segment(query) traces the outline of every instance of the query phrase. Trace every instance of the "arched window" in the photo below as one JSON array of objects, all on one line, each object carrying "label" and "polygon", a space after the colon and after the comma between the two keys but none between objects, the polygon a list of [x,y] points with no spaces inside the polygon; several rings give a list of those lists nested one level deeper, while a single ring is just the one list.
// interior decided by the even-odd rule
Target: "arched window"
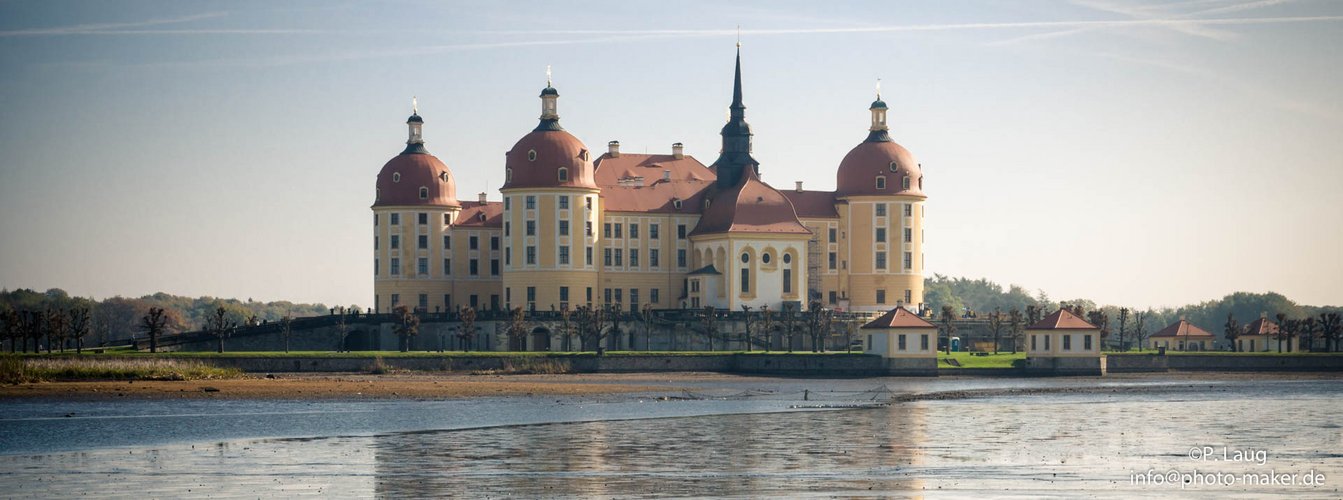
[{"label": "arched window", "polygon": [[790,254],[784,254],[782,258],[783,258],[783,263],[786,264],[791,264],[792,260],[792,259]]},{"label": "arched window", "polygon": [[392,181],[395,182],[399,182],[401,177],[399,173],[400,172],[394,172],[392,176]]},{"label": "arched window", "polygon": [[750,255],[747,253],[743,253],[740,258],[742,263],[749,263],[750,261]]},{"label": "arched window", "polygon": [[885,176],[877,176],[876,178],[875,185],[876,189],[883,190],[886,188],[886,180]]},{"label": "arched window", "polygon": [[909,175],[904,175],[906,176],[902,176],[902,189],[906,190],[910,189],[910,187],[911,183]]},{"label": "arched window", "polygon": [[531,161],[535,161],[537,157],[537,152],[534,150],[529,150],[528,153],[528,160]]},{"label": "arched window", "polygon": [[507,168],[509,169],[506,169],[506,182],[512,182],[512,176],[513,172],[511,168]]},{"label": "arched window", "polygon": [[558,180],[560,182],[568,182],[568,169],[565,167],[561,167],[557,170]]},{"label": "arched window", "polygon": [[897,162],[893,161],[891,161],[889,167],[891,172],[895,172],[898,170],[898,166]]},{"label": "arched window", "polygon": [[427,200],[428,198],[428,188],[423,186],[419,188],[419,198],[422,200]]},{"label": "arched window", "polygon": [[376,188],[378,189],[375,189],[375,201],[380,201],[381,193],[381,192],[380,188]]}]

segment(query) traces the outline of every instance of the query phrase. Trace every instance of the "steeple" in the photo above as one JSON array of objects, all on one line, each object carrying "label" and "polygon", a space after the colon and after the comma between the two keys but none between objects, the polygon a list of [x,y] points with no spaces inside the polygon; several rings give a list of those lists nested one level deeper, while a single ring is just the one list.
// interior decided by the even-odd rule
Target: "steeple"
[{"label": "steeple", "polygon": [[868,137],[864,142],[890,142],[893,140],[889,137],[887,122],[887,106],[881,98],[880,78],[876,85],[876,99],[870,106],[871,119],[870,132]]},{"label": "steeple", "polygon": [[542,112],[540,118],[540,122],[534,131],[556,131],[563,130],[558,122],[559,118],[557,110],[557,100],[559,96],[557,90],[552,87],[551,74],[550,66],[547,66],[546,71],[547,85],[542,91],[540,95],[542,102]]},{"label": "steeple", "polygon": [[412,115],[407,119],[408,133],[407,147],[403,150],[402,154],[414,153],[423,154],[428,153],[424,146],[424,142],[422,134],[423,119],[418,114],[418,106],[417,97],[412,97]]},{"label": "steeple", "polygon": [[742,171],[748,167],[756,170],[758,175],[758,162],[751,156],[752,144],[752,135],[749,124],[745,120],[744,113],[746,108],[743,103],[741,72],[740,42],[738,42],[734,78],[733,97],[727,122],[720,132],[722,139],[722,149],[719,157],[713,165],[717,175],[717,183],[720,187],[736,185],[740,179]]}]

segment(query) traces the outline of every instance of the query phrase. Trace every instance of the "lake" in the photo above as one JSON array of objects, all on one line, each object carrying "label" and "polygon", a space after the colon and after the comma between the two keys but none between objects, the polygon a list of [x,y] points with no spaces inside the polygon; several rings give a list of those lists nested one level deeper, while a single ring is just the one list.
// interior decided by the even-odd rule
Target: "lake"
[{"label": "lake", "polygon": [[[312,495],[346,497],[502,496],[547,497],[732,496],[961,496],[1074,497],[1086,494],[1127,498],[1218,495],[1231,497],[1338,498],[1343,478],[1342,388],[1334,380],[1178,378],[1170,377],[1023,379],[793,379],[734,377],[702,384],[691,394],[671,390],[649,394],[582,397],[479,398],[438,401],[147,400],[113,401],[0,400],[0,481],[7,496],[30,497],[263,497]],[[940,394],[974,390],[973,397],[922,400],[868,408],[828,409],[869,404],[873,394]],[[883,385],[892,392],[867,392]]]}]

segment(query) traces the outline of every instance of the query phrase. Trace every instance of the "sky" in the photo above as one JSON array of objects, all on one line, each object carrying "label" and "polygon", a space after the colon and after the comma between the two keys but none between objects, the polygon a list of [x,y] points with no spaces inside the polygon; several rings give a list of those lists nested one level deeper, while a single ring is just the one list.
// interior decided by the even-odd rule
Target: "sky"
[{"label": "sky", "polygon": [[597,152],[614,139],[628,152],[668,152],[675,141],[707,165],[715,158],[731,89],[734,50],[740,36],[745,101],[764,180],[781,188],[834,189],[837,163],[867,135],[869,105],[879,78],[894,138],[923,163],[927,199],[926,273],[986,279],[1046,291],[1053,300],[1085,298],[1104,304],[1157,308],[1213,300],[1235,291],[1278,292],[1306,305],[1343,305],[1343,21],[1343,2],[1331,0],[1054,0],[613,2],[0,1],[0,288],[61,288],[81,297],[137,296],[153,292],[368,306],[373,302],[371,206],[378,169],[405,146],[405,120],[417,96],[428,149],[453,169],[461,199],[500,198],[505,150],[535,126],[547,66],[552,68],[563,126]]}]

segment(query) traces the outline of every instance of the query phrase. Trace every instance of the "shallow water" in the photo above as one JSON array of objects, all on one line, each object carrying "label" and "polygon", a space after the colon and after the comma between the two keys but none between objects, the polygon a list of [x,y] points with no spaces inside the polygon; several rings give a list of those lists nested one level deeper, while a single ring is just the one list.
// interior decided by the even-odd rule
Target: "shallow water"
[{"label": "shallow water", "polygon": [[[1233,497],[1339,498],[1343,475],[1340,388],[1332,381],[1147,381],[1106,381],[1110,385],[1169,384],[1168,391],[1012,396],[905,403],[877,409],[789,412],[796,401],[768,397],[743,400],[655,401],[644,396],[359,402],[230,401],[0,402],[0,484],[13,496],[296,496],[300,495],[412,497],[435,496],[757,496],[905,495],[1071,497],[1090,494],[1129,497],[1215,494]],[[868,389],[874,380],[736,379],[715,384],[708,392],[724,395],[752,389],[782,392]],[[1062,387],[1096,385],[1095,379],[1011,380],[886,381],[900,392],[1012,387]],[[1246,486],[1245,473],[1295,473],[1298,482],[1312,470],[1326,478],[1323,486],[1291,485]],[[1203,481],[1187,485],[1135,482],[1132,474],[1148,472],[1204,473]],[[1238,451],[1263,452],[1263,460],[1231,461],[1202,459],[1204,446],[1219,460]],[[1207,472],[1235,475],[1233,484],[1207,484]]]}]

